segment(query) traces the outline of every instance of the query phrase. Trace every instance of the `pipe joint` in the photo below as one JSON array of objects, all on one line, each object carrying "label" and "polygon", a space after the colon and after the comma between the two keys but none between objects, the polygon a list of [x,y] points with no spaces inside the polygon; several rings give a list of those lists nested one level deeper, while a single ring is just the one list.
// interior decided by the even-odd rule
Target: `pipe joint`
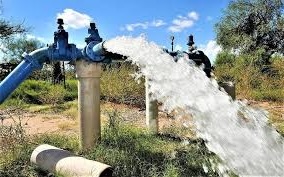
[{"label": "pipe joint", "polygon": [[79,51],[76,47],[76,45],[72,44],[68,44],[68,47],[66,49],[58,48],[58,49],[53,47],[55,46],[50,46],[48,50],[48,57],[50,61],[74,61],[79,57],[81,56],[80,52],[77,51]]},{"label": "pipe joint", "polygon": [[42,69],[43,65],[43,63],[40,63],[39,60],[36,59],[32,56],[26,53],[24,53],[21,55],[25,58],[23,59],[27,61],[30,63],[31,63],[32,68],[35,70],[37,70]]},{"label": "pipe joint", "polygon": [[105,58],[104,53],[105,55],[105,50],[103,46],[103,44],[104,42],[97,43],[97,41],[93,41],[91,42],[86,46],[85,50],[87,59],[90,61],[97,62],[102,62]]}]

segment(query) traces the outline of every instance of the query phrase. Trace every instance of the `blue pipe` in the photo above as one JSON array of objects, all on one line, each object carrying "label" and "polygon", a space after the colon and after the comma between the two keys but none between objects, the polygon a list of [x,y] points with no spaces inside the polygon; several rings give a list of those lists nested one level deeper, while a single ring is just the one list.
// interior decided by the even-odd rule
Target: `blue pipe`
[{"label": "blue pipe", "polygon": [[112,59],[120,60],[124,56],[108,52],[107,52],[103,45],[104,43],[100,37],[94,23],[91,23],[88,32],[90,36],[84,40],[87,42],[87,46],[83,49],[79,49],[73,44],[68,44],[68,32],[65,31],[62,25],[64,24],[62,19],[58,19],[58,30],[54,34],[54,42],[51,46],[42,48],[34,51],[29,54],[24,56],[24,60],[0,83],[0,104],[3,103],[6,98],[36,69],[41,69],[45,62],[60,61],[69,61],[72,63],[79,59],[84,59],[93,62],[99,62],[110,63]]},{"label": "blue pipe", "polygon": [[99,43],[91,42],[87,45],[86,50],[86,58],[91,61],[96,62],[110,63],[113,60],[118,60],[116,61],[123,60],[124,60],[128,57],[122,55],[110,52],[107,51],[104,46],[104,42]]},{"label": "blue pipe", "polygon": [[104,55],[106,51],[103,46],[103,42],[98,43],[97,41],[93,41],[89,43],[86,47],[86,57],[90,60],[94,62],[100,62],[104,60],[105,59]]},{"label": "blue pipe", "polygon": [[48,55],[48,48],[41,48],[29,54],[24,56],[24,60],[3,80],[0,84],[0,104],[3,103],[6,98],[24,81],[34,70],[42,68],[43,64],[46,60]]}]

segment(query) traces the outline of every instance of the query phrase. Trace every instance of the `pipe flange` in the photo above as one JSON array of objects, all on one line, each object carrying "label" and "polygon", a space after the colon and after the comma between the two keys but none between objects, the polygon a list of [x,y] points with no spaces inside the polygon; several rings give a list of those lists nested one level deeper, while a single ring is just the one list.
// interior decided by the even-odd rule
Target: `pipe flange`
[{"label": "pipe flange", "polygon": [[86,52],[88,59],[92,60],[91,61],[97,62],[101,62],[106,58],[100,54],[96,54],[93,50],[94,46],[95,46],[99,43],[97,41],[93,41],[89,43],[86,47]]},{"label": "pipe flange", "polygon": [[77,58],[77,49],[75,44],[69,44],[69,48],[71,49],[71,56],[70,57],[71,61],[75,61]]},{"label": "pipe flange", "polygon": [[38,69],[42,69],[43,65],[44,64],[42,64],[37,60],[35,59],[30,55],[25,52],[22,54],[22,58],[23,56],[25,61],[26,60],[30,62],[32,64],[33,68]]}]

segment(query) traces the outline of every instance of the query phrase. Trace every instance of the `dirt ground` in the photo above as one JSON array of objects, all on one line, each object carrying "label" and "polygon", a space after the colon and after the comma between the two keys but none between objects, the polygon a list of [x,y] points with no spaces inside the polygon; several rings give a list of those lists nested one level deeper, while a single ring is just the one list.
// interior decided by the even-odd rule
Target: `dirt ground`
[{"label": "dirt ground", "polygon": [[[0,108],[0,126],[12,126],[17,124],[21,124],[28,134],[32,135],[35,134],[52,133],[73,134],[78,134],[79,128],[79,123],[78,119],[72,119],[68,116],[61,113],[35,113],[27,111],[22,110],[8,109],[2,110]],[[108,103],[103,103],[101,106],[101,114],[102,124],[106,123],[108,119],[112,114],[116,113],[121,120],[122,121],[132,124],[135,126],[146,127],[145,116],[145,111],[138,108],[122,104]],[[169,130],[170,132],[172,126],[179,127],[187,127],[186,122],[191,119],[189,118],[173,119],[173,117],[166,114],[167,113],[159,112],[159,130]],[[258,102],[250,101],[249,104],[255,107],[260,107],[278,115],[277,122],[284,124],[284,105],[279,104],[275,103],[263,102]]]},{"label": "dirt ground", "polygon": [[[31,135],[35,134],[54,133],[58,133],[67,134],[73,133],[78,134],[79,128],[79,123],[78,119],[72,119],[68,116],[61,113],[35,113],[24,110],[6,109],[0,109],[0,125],[9,126],[13,126],[19,124],[24,128],[27,133]],[[101,118],[102,124],[105,124],[109,118],[115,112],[118,116],[121,121],[131,124],[135,126],[146,127],[145,116],[145,110],[141,110],[140,108],[129,106],[124,104],[106,103],[101,104]],[[159,111],[159,121],[160,127],[164,126],[172,121],[165,113]]]}]

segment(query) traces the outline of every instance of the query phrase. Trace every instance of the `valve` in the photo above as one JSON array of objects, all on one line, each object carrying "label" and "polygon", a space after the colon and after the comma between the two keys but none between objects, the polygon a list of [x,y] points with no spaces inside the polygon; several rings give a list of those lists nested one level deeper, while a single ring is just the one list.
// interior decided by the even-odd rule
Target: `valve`
[{"label": "valve", "polygon": [[65,54],[65,50],[68,46],[68,32],[65,31],[63,25],[64,24],[63,19],[59,19],[61,18],[57,19],[58,29],[58,30],[54,32],[54,42],[53,47],[57,49],[59,49],[59,53],[60,55],[64,55]]},{"label": "valve", "polygon": [[192,60],[199,66],[203,64],[204,66],[203,70],[210,79],[211,75],[211,63],[208,57],[201,51],[196,49],[198,48],[193,44],[195,44],[194,41],[192,33],[189,37],[188,35],[188,41],[187,45],[189,46],[188,49],[188,53],[186,52],[183,53],[187,54],[189,59]]},{"label": "valve", "polygon": [[76,60],[77,56],[77,52],[76,47],[74,44],[68,44],[68,36],[69,38],[68,32],[65,31],[63,25],[64,24],[63,19],[59,18],[57,21],[58,26],[57,31],[54,32],[54,41],[53,43],[49,48],[48,52],[49,58],[52,62],[53,60],[58,61],[71,61],[69,62]]},{"label": "valve", "polygon": [[85,43],[86,41],[87,45],[91,42],[95,42],[96,44],[100,42],[102,42],[102,38],[100,36],[98,32],[98,28],[97,30],[96,25],[95,23],[90,23],[90,28],[88,28],[88,34],[90,34],[89,36],[85,38]]},{"label": "valve", "polygon": [[189,37],[188,35],[188,41],[187,45],[190,46],[188,48],[188,52],[191,53],[195,50],[196,50],[196,45],[195,47],[194,43],[195,45],[192,33]]}]

